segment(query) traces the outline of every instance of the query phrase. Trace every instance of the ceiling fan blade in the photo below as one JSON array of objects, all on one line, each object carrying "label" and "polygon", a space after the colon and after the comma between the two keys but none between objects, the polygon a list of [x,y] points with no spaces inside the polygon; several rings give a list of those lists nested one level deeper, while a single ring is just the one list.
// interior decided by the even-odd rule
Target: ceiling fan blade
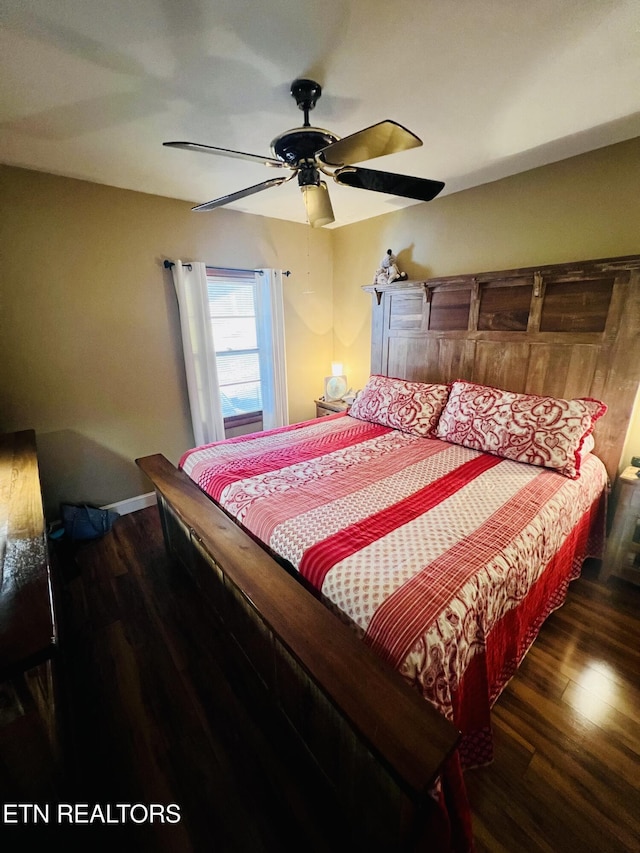
[{"label": "ceiling fan blade", "polygon": [[278,159],[222,148],[183,141],[163,142],[163,146],[182,149],[196,152],[221,155],[238,159],[247,160],[269,166],[274,167],[281,167],[286,165]]},{"label": "ceiling fan blade", "polygon": [[192,208],[193,211],[207,211],[230,203],[241,199],[253,194],[269,188],[273,186],[277,186],[289,180],[292,176],[273,178],[266,181],[239,191],[202,204]]},{"label": "ceiling fan blade", "polygon": [[309,224],[313,227],[321,227],[335,221],[333,210],[327,187],[325,182],[321,181],[319,185],[311,184],[312,185],[301,186],[307,213]]},{"label": "ceiling fan blade", "polygon": [[328,145],[316,153],[317,158],[324,164],[338,166],[365,161],[381,156],[398,152],[423,145],[421,139],[401,125],[391,120],[386,120],[350,135]]},{"label": "ceiling fan blade", "polygon": [[357,167],[346,167],[334,173],[334,178],[338,183],[356,188],[375,191],[425,201],[431,201],[445,186],[444,182]]}]

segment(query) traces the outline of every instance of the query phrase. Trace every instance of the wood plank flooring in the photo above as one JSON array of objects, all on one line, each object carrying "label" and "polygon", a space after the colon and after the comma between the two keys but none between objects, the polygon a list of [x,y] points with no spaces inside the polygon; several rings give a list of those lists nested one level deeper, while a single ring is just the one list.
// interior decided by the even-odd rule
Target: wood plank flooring
[{"label": "wood plank flooring", "polygon": [[496,759],[491,767],[466,775],[473,811],[478,851],[542,850],[547,851],[640,851],[640,635],[639,631],[640,599],[637,589],[599,585],[586,574],[572,585],[566,604],[551,616],[514,677],[491,712],[496,742]]},{"label": "wood plank flooring", "polygon": [[[71,781],[65,796],[87,803],[178,803],[182,820],[177,824],[75,827],[68,832],[67,849],[111,849],[177,853],[304,850],[341,851],[338,825],[307,811],[304,778],[291,785],[282,766],[287,756],[271,754],[269,740],[236,700],[237,691],[215,655],[215,634],[191,581],[176,572],[165,554],[155,507],[120,518],[111,533],[99,542],[57,548],[54,562],[61,580],[62,668],[67,696]],[[612,579],[607,586],[598,584],[594,570],[588,567],[572,586],[565,606],[552,615],[492,712],[497,754],[492,766],[466,773],[478,851],[622,852],[640,850],[640,590]]]}]

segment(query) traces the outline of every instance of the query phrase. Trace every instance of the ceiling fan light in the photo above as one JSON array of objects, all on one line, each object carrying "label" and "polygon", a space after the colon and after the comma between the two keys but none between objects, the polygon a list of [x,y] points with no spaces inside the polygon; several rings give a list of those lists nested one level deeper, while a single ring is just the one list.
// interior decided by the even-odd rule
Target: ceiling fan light
[{"label": "ceiling fan light", "polygon": [[312,184],[301,186],[309,223],[313,227],[321,227],[335,221],[334,215],[326,183],[320,180],[319,185]]}]

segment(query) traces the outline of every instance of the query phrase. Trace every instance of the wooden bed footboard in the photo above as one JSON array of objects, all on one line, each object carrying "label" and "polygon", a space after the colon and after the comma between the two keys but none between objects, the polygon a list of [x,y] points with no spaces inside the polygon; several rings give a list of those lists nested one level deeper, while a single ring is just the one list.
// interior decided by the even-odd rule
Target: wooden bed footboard
[{"label": "wooden bed footboard", "polygon": [[243,667],[243,675],[284,722],[283,728],[300,746],[333,792],[348,816],[348,839],[373,849],[418,850],[429,836],[436,806],[429,791],[459,739],[459,732],[352,632],[343,622],[290,575],[198,488],[188,477],[159,454],[135,460],[156,489],[167,549],[190,573],[210,605],[226,652]]}]

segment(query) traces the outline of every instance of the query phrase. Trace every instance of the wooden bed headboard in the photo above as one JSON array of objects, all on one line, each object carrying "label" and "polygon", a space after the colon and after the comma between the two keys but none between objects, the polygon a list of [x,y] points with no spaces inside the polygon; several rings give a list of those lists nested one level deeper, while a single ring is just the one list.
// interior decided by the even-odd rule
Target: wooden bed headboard
[{"label": "wooden bed headboard", "polygon": [[640,377],[640,255],[625,257],[447,277],[363,287],[373,295],[371,372],[425,382],[441,383],[464,379],[513,391],[567,398],[592,397],[606,402],[608,411],[595,428],[596,454],[602,459],[612,482],[616,478]]}]

